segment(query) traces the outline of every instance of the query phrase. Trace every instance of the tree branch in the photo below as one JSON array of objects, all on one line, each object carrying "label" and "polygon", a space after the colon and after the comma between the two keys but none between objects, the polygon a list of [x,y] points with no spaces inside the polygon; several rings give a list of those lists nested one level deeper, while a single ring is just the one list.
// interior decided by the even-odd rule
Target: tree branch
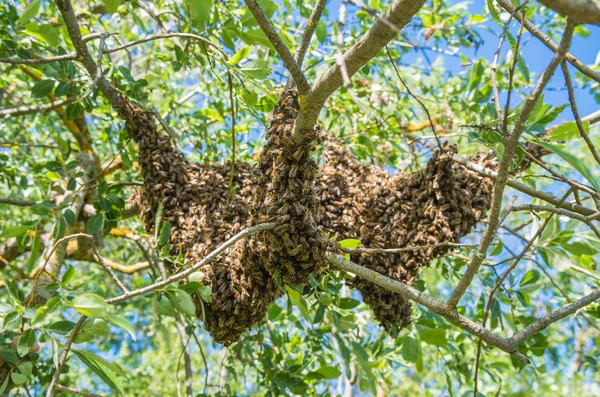
[{"label": "tree branch", "polygon": [[[547,48],[556,53],[558,50],[558,45],[552,41],[549,37],[540,30],[519,11],[507,0],[497,0],[498,4],[513,16],[516,20],[523,21],[525,27],[532,35],[540,40]],[[583,74],[593,80],[600,83],[600,75],[585,65],[570,53],[567,53],[564,58]]]},{"label": "tree branch", "polygon": [[54,389],[56,388],[61,371],[65,363],[67,358],[73,342],[77,333],[87,318],[84,314],[78,321],[75,325],[66,343],[63,351],[56,365],[56,369],[53,376],[50,384],[45,397],[52,397]]},{"label": "tree branch", "polygon": [[301,68],[303,63],[304,58],[309,46],[315,30],[320,20],[323,11],[328,0],[318,0],[310,16],[305,30],[302,36],[300,44],[297,50],[294,58],[299,68]]},{"label": "tree branch", "polygon": [[447,247],[459,248],[462,247],[477,247],[477,244],[464,244],[448,242],[443,242],[441,243],[431,244],[411,247],[395,248],[352,248],[340,248],[341,251],[347,253],[354,253],[377,254],[392,254],[397,253],[414,251],[432,248]]},{"label": "tree branch", "polygon": [[309,92],[310,86],[299,65],[293,57],[290,52],[277,33],[262,9],[256,0],[244,0],[247,6],[254,16],[262,30],[270,41],[281,58],[285,66],[289,71],[292,76],[300,94],[305,95]]},{"label": "tree branch", "polygon": [[[61,14],[78,57],[90,76],[94,77],[97,76],[97,71],[98,67],[89,52],[82,37],[75,13],[69,0],[55,0]],[[100,76],[97,82],[98,87],[114,108],[120,109],[121,100],[119,92],[108,82],[104,76]]]},{"label": "tree branch", "polygon": [[26,115],[34,113],[40,113],[48,111],[53,110],[60,107],[74,102],[80,98],[76,97],[71,97],[69,98],[63,99],[40,105],[26,105],[13,108],[4,109],[0,109],[0,119],[4,119],[12,117]]},{"label": "tree branch", "polygon": [[[567,202],[563,202],[558,198],[548,193],[537,190],[529,186],[514,180],[515,179],[508,179],[507,185],[530,196],[538,198],[554,205],[585,216],[591,216],[597,213],[594,210],[589,208]],[[458,155],[454,154],[452,160],[464,166],[468,169],[478,173],[493,178],[498,178],[498,173],[497,172],[484,167]]]},{"label": "tree branch", "polygon": [[539,319],[525,328],[518,332],[509,339],[518,345],[533,335],[543,330],[553,323],[554,323],[597,301],[600,297],[600,289],[598,289],[578,300]]},{"label": "tree branch", "polygon": [[[394,37],[398,30],[390,27],[389,22],[401,30],[424,4],[426,0],[394,0],[383,18],[389,23],[384,22],[380,19],[376,21],[372,28],[363,36],[343,55],[343,61],[346,66],[348,74],[351,77],[368,62],[375,57],[382,48]],[[343,79],[340,66],[335,64],[317,80],[312,89],[305,98],[305,102],[297,118],[294,131],[294,139],[298,142],[304,141],[303,132],[312,129],[324,104],[331,94],[343,85]]]},{"label": "tree branch", "polygon": [[19,59],[20,58],[0,58],[0,63],[13,64],[27,65],[36,64],[43,64],[62,61],[69,60],[73,60],[77,59],[77,54],[66,54],[63,55],[47,58]]},{"label": "tree branch", "polygon": [[575,21],[585,23],[594,24],[600,26],[600,2],[591,0],[540,0],[545,6],[550,8],[562,15],[571,18]]},{"label": "tree branch", "polygon": [[246,228],[223,243],[199,262],[189,268],[162,281],[153,284],[127,293],[120,296],[108,299],[105,301],[108,303],[114,304],[146,293],[170,284],[174,282],[182,279],[201,268],[219,255],[228,248],[241,239],[261,231],[274,229],[278,224],[274,222],[269,223],[265,223]]},{"label": "tree branch", "polygon": [[57,384],[55,387],[56,390],[59,391],[70,393],[78,395],[85,397],[103,397],[102,395],[94,393],[82,391],[77,389]]},{"label": "tree branch", "polygon": [[577,126],[580,134],[586,143],[596,162],[600,165],[600,156],[593,143],[586,132],[579,115],[578,111],[572,82],[568,68],[567,64],[563,61],[561,64],[561,68],[564,76],[565,82],[567,88],[570,105]]},{"label": "tree branch", "polygon": [[340,269],[350,272],[387,290],[398,293],[407,299],[411,300],[426,307],[435,313],[442,316],[455,325],[471,334],[479,337],[491,345],[511,354],[525,364],[529,364],[530,360],[516,350],[517,344],[511,340],[503,338],[495,334],[469,319],[461,315],[450,307],[446,302],[433,298],[419,291],[412,287],[364,267],[347,260],[338,254],[331,253],[327,253],[326,258],[331,264]]},{"label": "tree branch", "polygon": [[526,122],[537,101],[540,97],[545,87],[569,49],[575,26],[568,18],[564,33],[558,50],[548,66],[541,75],[531,94],[528,96],[510,135],[506,139],[504,144],[505,150],[499,165],[498,175],[493,189],[488,225],[482,236],[479,248],[473,257],[466,271],[448,300],[450,307],[454,308],[458,303],[466,291],[484,260],[486,256],[488,248],[492,242],[499,224],[499,218],[505,187],[507,183],[512,160],[516,153],[519,139],[525,128]]}]

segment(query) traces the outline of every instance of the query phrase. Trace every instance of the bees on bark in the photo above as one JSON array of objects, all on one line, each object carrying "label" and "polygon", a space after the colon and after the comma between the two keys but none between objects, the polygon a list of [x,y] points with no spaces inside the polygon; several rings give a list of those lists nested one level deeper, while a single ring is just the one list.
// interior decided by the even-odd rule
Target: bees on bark
[{"label": "bees on bark", "polygon": [[[310,154],[316,149],[311,142],[298,146],[291,138],[294,120],[298,113],[297,93],[293,91],[282,96],[274,111],[268,131],[267,142],[255,168],[243,163],[235,163],[234,184],[237,188],[232,199],[229,188],[229,164],[189,164],[183,155],[173,148],[168,138],[159,134],[150,115],[139,109],[129,108],[122,111],[128,116],[127,129],[139,145],[139,161],[145,186],[133,199],[139,204],[141,217],[148,231],[153,230],[159,203],[163,204],[163,219],[172,222],[170,242],[175,257],[181,250],[188,263],[196,263],[246,226],[272,221],[279,222],[278,228],[256,234],[235,244],[227,254],[207,264],[202,270],[206,275],[203,283],[212,287],[212,302],[196,302],[199,318],[206,314],[206,328],[218,343],[231,344],[263,318],[269,306],[281,293],[273,275],[279,274],[284,284],[307,284],[310,276],[326,270],[325,250],[334,249],[324,234],[338,239],[359,238],[363,246],[375,248],[398,248],[445,242],[458,242],[487,213],[493,184],[489,178],[482,178],[451,161],[451,155],[456,149],[450,145],[435,154],[423,169],[412,174],[399,173],[395,177],[377,167],[361,164],[337,142],[325,141],[323,166],[319,167]],[[448,253],[448,247],[433,247],[389,255],[352,254],[352,259],[369,268],[410,285],[418,278],[419,271],[434,258]],[[384,329],[395,332],[410,323],[410,304],[403,298],[357,277],[351,282],[361,293]],[[479,154],[472,160],[490,169],[498,168],[492,156]],[[320,127],[306,133],[320,144]]]}]

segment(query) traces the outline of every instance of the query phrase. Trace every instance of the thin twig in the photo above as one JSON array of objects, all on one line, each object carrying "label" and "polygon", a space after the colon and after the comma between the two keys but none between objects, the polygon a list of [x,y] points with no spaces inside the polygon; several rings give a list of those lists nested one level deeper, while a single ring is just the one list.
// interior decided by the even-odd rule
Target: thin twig
[{"label": "thin twig", "polygon": [[37,205],[46,204],[50,204],[53,202],[49,201],[40,201],[38,202],[34,201],[30,201],[18,199],[14,199],[0,198],[0,204],[10,205],[14,206],[23,207],[27,207]]},{"label": "thin twig", "polygon": [[600,165],[600,156],[593,143],[586,132],[579,115],[578,111],[572,82],[568,68],[567,64],[563,61],[561,64],[562,71],[564,76],[565,82],[567,88],[570,105],[577,127],[581,136],[585,141],[596,162]]},{"label": "thin twig", "polygon": [[196,40],[202,43],[211,47],[216,50],[226,59],[228,59],[228,57],[218,45],[198,35],[193,34],[189,33],[168,33],[164,34],[158,34],[149,36],[106,50],[106,53],[110,54],[136,45],[151,41],[176,37]]},{"label": "thin twig", "polygon": [[48,389],[46,393],[46,397],[52,397],[54,390],[57,386],[59,377],[62,369],[65,363],[67,358],[73,342],[77,333],[87,318],[85,315],[78,320],[73,329],[68,339],[65,344],[64,349],[56,365],[56,368],[50,384]]},{"label": "thin twig", "polygon": [[[181,317],[177,311],[174,311],[175,318],[176,322],[176,327],[178,331],[180,337],[182,348],[182,354],[184,358],[184,366],[186,377],[186,387],[187,397],[193,397],[193,390],[192,386],[193,382],[192,375],[192,369],[189,348],[190,337],[188,337],[186,342],[186,330],[183,324]],[[177,375],[179,371],[179,362],[178,364]]]},{"label": "thin twig", "polygon": [[391,254],[404,252],[408,252],[432,248],[447,247],[457,248],[464,247],[477,247],[477,244],[464,244],[448,242],[444,242],[440,243],[418,246],[413,247],[393,248],[361,248],[363,247],[355,248],[340,248],[341,251],[347,253],[354,253],[377,254]]},{"label": "thin twig", "polygon": [[519,52],[520,44],[524,28],[524,23],[523,19],[526,16],[522,15],[521,24],[513,53],[513,57],[512,62],[509,69],[509,77],[507,94],[507,98],[504,109],[502,123],[502,135],[505,136],[508,134],[508,116],[510,109],[511,99],[513,88],[514,76],[517,64]]},{"label": "thin twig", "polygon": [[67,105],[74,102],[80,98],[78,97],[69,97],[69,98],[58,100],[48,103],[40,105],[26,105],[13,108],[0,109],[0,119],[26,115],[34,113],[41,113],[52,110],[62,106]]},{"label": "thin twig", "polygon": [[94,393],[82,391],[77,389],[58,384],[55,386],[55,390],[64,392],[71,393],[85,397],[103,397],[102,395]]},{"label": "thin twig", "polygon": [[47,58],[19,59],[20,58],[0,58],[0,63],[12,64],[25,65],[40,64],[44,64],[69,60],[77,60],[77,54],[66,54],[63,55]]},{"label": "thin twig", "polygon": [[198,346],[205,369],[205,385],[204,383],[203,393],[206,394],[209,381],[209,369],[206,357],[202,345],[198,339],[195,333],[196,332],[192,332],[192,335],[196,342]]},{"label": "thin twig", "polygon": [[[536,190],[530,186],[519,182],[512,179],[508,179],[506,185],[509,186],[530,196],[538,198],[554,205],[560,208],[564,208],[571,211],[587,216],[592,216],[592,218],[597,211],[577,204],[573,204],[568,202],[560,203],[560,199],[546,192]],[[454,154],[452,160],[479,174],[487,176],[491,178],[495,178],[499,177],[497,172],[482,166],[458,155]]]},{"label": "thin twig", "polygon": [[396,65],[391,55],[387,46],[385,48],[389,59],[396,73],[397,77],[405,88],[408,94],[414,99],[418,102],[425,112],[429,121],[429,123],[437,144],[440,150],[444,149],[443,148],[435,127],[435,124],[432,119],[430,113],[428,109],[420,99],[414,94],[412,92],[402,78]]}]

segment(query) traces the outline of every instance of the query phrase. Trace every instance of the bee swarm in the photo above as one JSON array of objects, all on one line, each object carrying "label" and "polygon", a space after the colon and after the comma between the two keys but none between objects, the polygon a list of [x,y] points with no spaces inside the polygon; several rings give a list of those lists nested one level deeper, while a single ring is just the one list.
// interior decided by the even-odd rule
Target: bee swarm
[{"label": "bee swarm", "polygon": [[[258,233],[238,243],[219,259],[210,262],[201,269],[207,275],[203,282],[212,287],[212,303],[196,301],[198,318],[206,317],[205,326],[217,342],[231,344],[261,320],[274,300],[283,294],[276,281],[279,277],[284,284],[306,285],[309,276],[325,270],[324,250],[332,244],[322,236],[326,233],[338,239],[359,238],[363,246],[373,248],[399,248],[446,242],[458,242],[483,217],[489,206],[492,183],[450,160],[455,147],[448,145],[434,155],[425,168],[415,173],[392,176],[379,168],[358,163],[340,144],[330,141],[325,142],[324,162],[320,170],[310,153],[315,149],[311,141],[320,139],[318,126],[309,133],[310,137],[298,146],[291,138],[292,127],[298,111],[297,92],[291,91],[283,95],[275,109],[267,135],[267,141],[256,168],[244,163],[236,163],[233,181],[237,189],[231,199],[228,164],[191,164],[171,144],[168,138],[158,132],[151,114],[126,102],[120,113],[131,136],[138,144],[144,187],[137,197],[146,229],[152,231],[159,203],[163,204],[163,217],[171,222],[171,253],[175,256],[182,254],[190,265],[200,261],[220,244],[250,225],[275,221],[280,225],[275,229]],[[392,254],[355,254],[352,259],[365,266],[410,285],[414,283],[420,268],[427,266],[431,259],[444,255],[450,248],[438,247]],[[392,333],[410,323],[410,304],[404,298],[356,277],[352,283],[361,293],[384,329]],[[480,155],[472,160],[489,168],[496,168],[496,162],[488,156]]]}]

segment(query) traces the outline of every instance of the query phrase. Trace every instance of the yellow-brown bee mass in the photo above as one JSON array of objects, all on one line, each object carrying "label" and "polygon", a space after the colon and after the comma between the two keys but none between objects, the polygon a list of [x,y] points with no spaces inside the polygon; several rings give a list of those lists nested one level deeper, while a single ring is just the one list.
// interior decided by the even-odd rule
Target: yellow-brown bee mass
[{"label": "yellow-brown bee mass", "polygon": [[[212,303],[203,303],[207,329],[218,343],[231,344],[263,318],[270,304],[283,293],[277,283],[305,285],[311,274],[317,274],[326,268],[323,253],[329,243],[325,236],[340,238],[359,238],[364,247],[379,248],[411,247],[442,242],[458,242],[461,237],[467,235],[488,209],[492,186],[491,179],[481,177],[450,160],[457,148],[448,145],[433,155],[426,167],[416,173],[393,176],[377,167],[360,164],[339,144],[331,140],[325,141],[323,163],[320,169],[310,153],[315,149],[312,140],[319,142],[320,129],[316,127],[302,145],[295,144],[291,137],[293,124],[298,112],[297,93],[291,90],[278,101],[267,134],[267,141],[256,168],[244,163],[236,163],[234,177],[235,195],[230,197],[229,164],[191,164],[171,144],[168,138],[158,132],[151,114],[128,104],[121,111],[131,137],[139,144],[139,156],[144,185],[138,199],[144,224],[149,231],[153,228],[159,203],[163,204],[163,217],[171,222],[171,254],[182,254],[190,264],[197,263],[220,244],[248,226],[273,221],[280,223],[276,229],[258,233],[238,243],[223,257],[208,264],[202,269],[206,275],[204,282],[212,287]],[[448,252],[448,248],[438,247],[391,254],[356,254],[352,258],[360,264],[408,284],[413,284],[419,270],[433,259]],[[361,293],[384,329],[392,333],[410,323],[410,303],[398,296],[357,277],[352,283]],[[489,168],[496,168],[496,161],[485,155],[479,155],[473,160]],[[203,314],[202,305],[197,301],[199,319]]]}]

